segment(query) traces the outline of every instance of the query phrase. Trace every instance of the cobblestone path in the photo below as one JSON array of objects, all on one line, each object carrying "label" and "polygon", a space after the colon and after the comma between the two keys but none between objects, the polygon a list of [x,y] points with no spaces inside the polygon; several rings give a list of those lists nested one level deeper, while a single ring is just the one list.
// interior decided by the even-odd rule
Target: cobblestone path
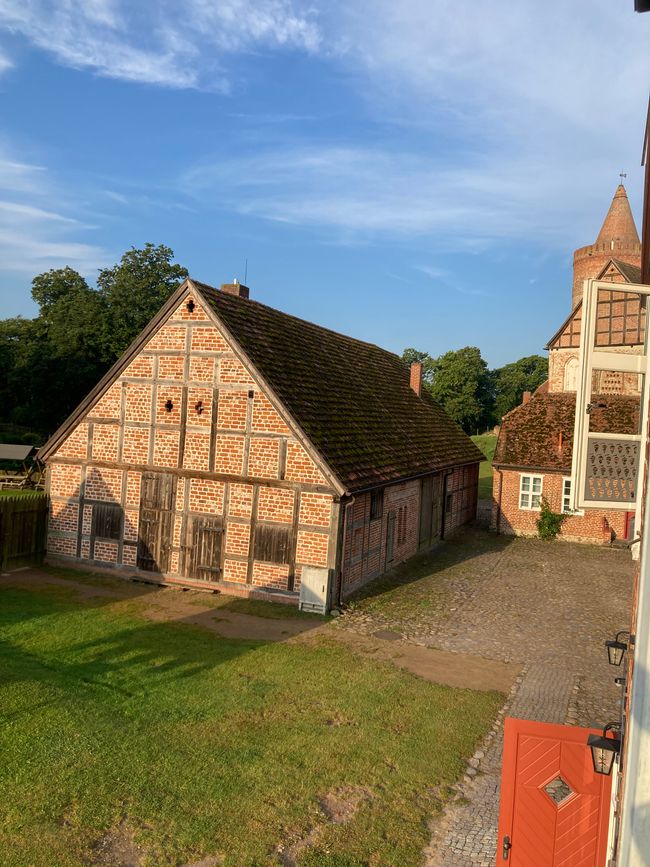
[{"label": "cobblestone path", "polygon": [[[503,715],[560,723],[597,726],[618,717],[621,692],[612,680],[618,672],[608,666],[603,641],[629,626],[633,564],[628,550],[517,538],[497,538],[479,530],[469,530],[447,542],[428,559],[430,575],[424,561],[418,564],[418,579],[409,582],[403,566],[394,579],[380,582],[375,592],[356,604],[339,619],[337,627],[371,634],[381,630],[394,630],[415,643],[500,660],[521,662],[525,666],[485,743],[470,761],[458,794],[468,801],[452,804],[443,818],[432,821],[432,839],[425,856],[426,867],[492,867],[495,858],[502,745]],[[425,605],[426,596],[433,597],[433,604]]]}]

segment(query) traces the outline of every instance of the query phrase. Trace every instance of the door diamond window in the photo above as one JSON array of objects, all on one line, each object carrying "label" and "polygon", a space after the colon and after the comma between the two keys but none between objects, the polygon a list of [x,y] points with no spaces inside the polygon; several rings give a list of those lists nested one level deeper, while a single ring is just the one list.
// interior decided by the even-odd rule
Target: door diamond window
[{"label": "door diamond window", "polygon": [[544,786],[544,790],[554,803],[559,806],[574,792],[562,777],[558,775]]}]

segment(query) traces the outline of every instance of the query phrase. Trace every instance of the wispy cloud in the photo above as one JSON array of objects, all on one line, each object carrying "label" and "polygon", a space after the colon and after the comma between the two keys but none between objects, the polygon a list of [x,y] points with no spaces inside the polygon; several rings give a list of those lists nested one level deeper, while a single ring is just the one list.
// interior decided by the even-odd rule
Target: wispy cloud
[{"label": "wispy cloud", "polygon": [[107,262],[107,252],[99,245],[80,240],[93,226],[79,218],[76,205],[65,198],[43,166],[15,161],[5,145],[0,147],[0,259],[4,271],[11,271],[32,276],[40,271],[69,265],[88,275]]},{"label": "wispy cloud", "polygon": [[314,139],[306,128],[282,146],[260,143],[244,157],[216,154],[185,172],[181,183],[198,194],[216,193],[221,203],[239,212],[294,226],[319,227],[336,232],[343,243],[365,235],[429,236],[433,247],[479,253],[495,242],[524,239],[566,249],[589,240],[617,182],[620,168],[628,169],[631,192],[638,186],[640,145],[650,63],[650,16],[638,16],[604,0],[551,0],[543,5],[496,0],[460,10],[454,0],[357,0],[353,3],[320,4],[321,50],[331,62],[350,71],[349,84],[365,99],[369,116],[381,124],[374,133],[352,132],[343,145],[340,127],[335,142]]},{"label": "wispy cloud", "polygon": [[13,67],[13,62],[7,54],[0,48],[0,75],[4,74],[7,70]]},{"label": "wispy cloud", "polygon": [[458,284],[452,274],[447,270],[435,266],[419,265],[414,267],[417,271],[423,273],[437,283],[462,295],[473,297],[482,296],[487,296],[489,293],[481,287],[473,286],[469,287]]},{"label": "wispy cloud", "polygon": [[23,36],[38,48],[52,55],[62,64],[80,69],[89,69],[102,76],[136,82],[179,88],[201,87],[227,91],[229,79],[223,65],[229,55],[258,48],[295,48],[307,51],[316,51],[320,42],[319,32],[310,10],[298,11],[291,0],[226,0],[216,3],[211,0],[174,0],[153,4],[130,3],[123,0],[4,0],[0,6],[0,26]]},{"label": "wispy cloud", "polygon": [[[482,250],[494,240],[515,239],[538,233],[540,239],[553,242],[565,238],[567,225],[574,223],[584,203],[564,200],[563,177],[556,173],[540,185],[540,175],[547,174],[548,165],[521,158],[504,161],[499,154],[468,159],[445,157],[419,151],[350,145],[346,147],[338,145],[302,145],[204,163],[187,170],[181,178],[181,189],[201,200],[211,199],[243,214],[304,227],[324,227],[346,235],[353,233],[369,235],[430,236],[432,247],[467,251]],[[585,171],[580,183],[586,187],[592,182],[591,172]],[[579,180],[580,167],[574,180]]]}]

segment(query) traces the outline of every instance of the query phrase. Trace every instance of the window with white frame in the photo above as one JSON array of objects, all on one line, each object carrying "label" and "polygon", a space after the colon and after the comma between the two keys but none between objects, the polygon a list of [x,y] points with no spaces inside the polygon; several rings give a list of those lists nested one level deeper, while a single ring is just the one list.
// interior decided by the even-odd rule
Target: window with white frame
[{"label": "window with white frame", "polygon": [[538,475],[520,475],[519,509],[539,510],[541,506],[542,486],[543,477]]},{"label": "window with white frame", "polygon": [[564,477],[562,481],[562,513],[567,514],[572,514],[578,516],[584,516],[584,510],[575,510],[571,508],[571,477]]}]

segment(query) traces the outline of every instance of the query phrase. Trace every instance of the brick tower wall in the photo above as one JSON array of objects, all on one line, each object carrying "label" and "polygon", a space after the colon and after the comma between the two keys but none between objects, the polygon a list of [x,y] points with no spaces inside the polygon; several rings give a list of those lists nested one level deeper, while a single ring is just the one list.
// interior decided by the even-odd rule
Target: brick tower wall
[{"label": "brick tower wall", "polygon": [[583,290],[583,281],[590,278],[595,279],[602,271],[611,258],[615,258],[627,263],[640,266],[641,258],[641,246],[637,243],[626,243],[618,241],[607,241],[602,243],[589,245],[576,250],[574,254],[572,298],[572,310],[582,298]]}]

